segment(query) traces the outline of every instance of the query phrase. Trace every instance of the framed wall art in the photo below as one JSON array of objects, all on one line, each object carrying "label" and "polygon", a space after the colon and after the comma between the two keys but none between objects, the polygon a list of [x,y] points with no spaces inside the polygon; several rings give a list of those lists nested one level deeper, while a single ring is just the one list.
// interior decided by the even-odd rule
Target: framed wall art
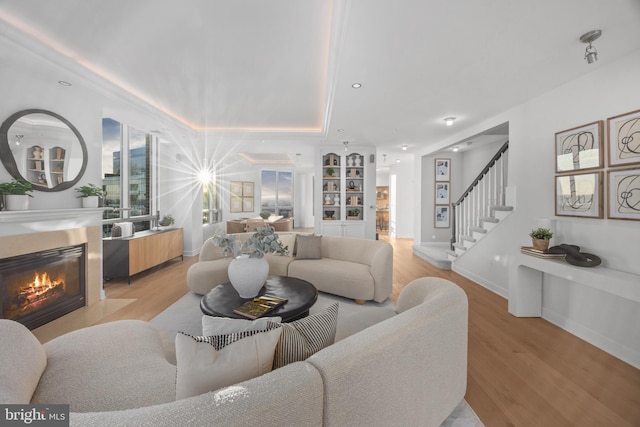
[{"label": "framed wall art", "polygon": [[640,110],[630,112],[612,117],[607,119],[608,147],[609,166],[622,166],[640,163]]},{"label": "framed wall art", "polygon": [[245,212],[253,212],[254,210],[254,198],[252,197],[243,197],[242,202],[242,211]]},{"label": "framed wall art", "polygon": [[238,181],[231,181],[230,184],[230,193],[232,197],[242,197],[242,193],[243,189],[242,186],[242,182]]},{"label": "framed wall art", "polygon": [[559,132],[555,134],[556,170],[557,173],[570,172],[598,168],[602,168],[604,164],[604,159],[602,143],[603,139],[603,121],[598,121],[574,128]]},{"label": "framed wall art", "polygon": [[435,181],[450,181],[450,163],[451,163],[450,159],[435,159]]},{"label": "framed wall art", "polygon": [[232,193],[230,203],[230,212],[233,213],[239,213],[243,211],[243,207],[242,198],[238,196],[234,196]]},{"label": "framed wall art", "polygon": [[630,168],[621,170],[609,170],[607,179],[608,185],[608,218],[615,219],[640,220],[640,168]]},{"label": "framed wall art", "polygon": [[603,172],[598,172],[564,175],[556,176],[555,205],[555,214],[558,216],[565,216],[595,218],[603,218],[603,201],[602,203]]},{"label": "framed wall art", "polygon": [[448,205],[449,203],[449,182],[435,182],[435,205],[441,205],[443,204]]},{"label": "framed wall art", "polygon": [[243,182],[242,185],[242,193],[243,197],[254,197],[254,182]]},{"label": "framed wall art", "polygon": [[435,228],[449,228],[450,220],[449,221],[450,213],[450,206],[435,206],[435,225],[434,223]]}]

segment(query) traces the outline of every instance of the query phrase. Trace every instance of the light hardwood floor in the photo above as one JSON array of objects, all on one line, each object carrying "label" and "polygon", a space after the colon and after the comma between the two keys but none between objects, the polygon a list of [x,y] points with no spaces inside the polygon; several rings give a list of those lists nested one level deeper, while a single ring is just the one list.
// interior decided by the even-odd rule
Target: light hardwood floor
[{"label": "light hardwood floor", "polygon": [[[394,285],[391,299],[395,301],[402,287],[414,279],[426,276],[443,277],[456,283],[464,289],[469,299],[469,340],[467,400],[487,427],[515,426],[519,427],[540,426],[599,426],[640,426],[640,371],[600,350],[542,319],[536,318],[517,318],[508,314],[506,300],[473,282],[453,272],[437,269],[412,254],[411,239],[396,239],[380,236],[394,246]],[[184,261],[171,261],[166,265],[135,277],[130,286],[124,281],[107,282],[105,286],[106,296],[114,308],[105,311],[105,315],[95,321],[83,316],[74,324],[64,327],[69,329],[121,319],[151,319],[187,292],[186,281],[186,269],[196,261],[198,257],[185,257]],[[65,332],[48,330],[48,337]]]}]

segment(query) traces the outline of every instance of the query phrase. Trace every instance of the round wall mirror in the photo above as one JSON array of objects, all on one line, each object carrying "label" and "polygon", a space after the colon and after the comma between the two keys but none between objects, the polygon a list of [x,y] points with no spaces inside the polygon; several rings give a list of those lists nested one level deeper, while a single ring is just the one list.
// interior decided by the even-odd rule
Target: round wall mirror
[{"label": "round wall mirror", "polygon": [[76,128],[68,121],[56,113],[44,110],[31,109],[18,112],[9,117],[0,128],[0,155],[3,164],[12,177],[29,182],[33,185],[33,190],[46,191],[60,191],[70,188],[81,178],[85,171],[87,163],[87,150],[84,140]]}]

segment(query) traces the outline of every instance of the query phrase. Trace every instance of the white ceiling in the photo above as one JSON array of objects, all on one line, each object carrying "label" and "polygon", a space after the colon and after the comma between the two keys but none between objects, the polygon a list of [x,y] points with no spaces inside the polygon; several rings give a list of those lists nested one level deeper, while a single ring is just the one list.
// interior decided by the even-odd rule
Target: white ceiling
[{"label": "white ceiling", "polygon": [[[63,78],[41,66],[37,72],[44,78],[105,86],[145,108],[206,134],[206,140],[242,141],[259,152],[263,142],[285,142],[301,150],[319,145],[370,144],[393,157],[408,143],[410,152],[428,145],[626,55],[637,54],[640,47],[640,0],[549,0],[527,1],[499,0],[164,0],[0,0],[0,48],[17,42],[69,71]],[[599,61],[589,66],[583,59],[585,47],[578,36],[593,29],[601,29],[604,35],[594,43],[599,53]],[[14,60],[11,51],[0,52],[0,61]],[[453,127],[444,126],[444,117],[458,117]],[[116,103],[104,107],[107,112],[123,108]],[[350,87],[355,82],[363,84],[359,90]]]}]

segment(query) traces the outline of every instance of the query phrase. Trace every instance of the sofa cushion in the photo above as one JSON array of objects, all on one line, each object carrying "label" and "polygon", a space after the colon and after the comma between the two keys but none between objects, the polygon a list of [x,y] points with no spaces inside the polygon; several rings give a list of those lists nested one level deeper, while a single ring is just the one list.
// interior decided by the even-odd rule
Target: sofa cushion
[{"label": "sofa cushion", "polygon": [[282,233],[278,233],[278,239],[283,245],[287,247],[287,255],[288,257],[292,257],[294,256],[294,252],[296,241],[296,234],[294,233],[288,233],[286,234]]},{"label": "sofa cushion", "polygon": [[321,236],[311,235],[313,236],[303,236],[301,235],[296,238],[296,249],[295,259],[321,259]]},{"label": "sofa cushion", "polygon": [[281,323],[282,335],[275,350],[275,354],[273,362],[273,368],[275,369],[297,361],[303,361],[316,352],[334,343],[336,332],[338,309],[338,303],[336,302],[321,312],[289,323]]},{"label": "sofa cushion", "polygon": [[290,263],[295,259],[290,256],[283,256],[276,254],[266,254],[263,256],[267,259],[269,266],[269,275],[276,276],[288,276],[288,267]]},{"label": "sofa cushion", "polygon": [[0,401],[4,404],[29,404],[34,392],[47,365],[46,353],[39,341],[26,326],[12,320],[0,319],[0,359],[2,363],[0,367]]},{"label": "sofa cushion", "polygon": [[274,329],[263,331],[251,331],[208,337],[194,337],[183,334],[176,335],[176,353],[177,363],[176,390],[175,399],[182,399],[195,396],[250,379],[271,371],[273,363],[274,351],[281,334],[281,330],[278,323],[272,323]]},{"label": "sofa cushion", "polygon": [[235,319],[231,318],[210,316],[204,315],[202,318],[202,335],[205,336],[222,335],[250,331],[262,331],[267,330],[269,321],[276,323],[281,323],[281,317],[265,317],[253,320],[243,319]]},{"label": "sofa cushion", "polygon": [[71,412],[110,411],[142,407],[169,402],[175,399],[175,377],[176,367],[167,361],[160,335],[154,327],[145,322],[136,320],[121,320],[73,331],[50,341],[44,345],[47,356],[48,364],[32,399],[32,404],[70,404]]}]

